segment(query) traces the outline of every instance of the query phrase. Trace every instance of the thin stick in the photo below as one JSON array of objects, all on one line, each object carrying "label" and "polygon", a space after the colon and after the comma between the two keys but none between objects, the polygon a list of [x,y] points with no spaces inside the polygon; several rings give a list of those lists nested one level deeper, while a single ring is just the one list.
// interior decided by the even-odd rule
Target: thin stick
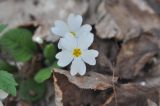
[{"label": "thin stick", "polygon": [[117,97],[116,88],[114,82],[115,82],[114,78],[115,80],[115,69],[110,61],[108,61],[109,66],[111,69],[113,73],[112,82],[114,93],[116,106],[118,106]]}]

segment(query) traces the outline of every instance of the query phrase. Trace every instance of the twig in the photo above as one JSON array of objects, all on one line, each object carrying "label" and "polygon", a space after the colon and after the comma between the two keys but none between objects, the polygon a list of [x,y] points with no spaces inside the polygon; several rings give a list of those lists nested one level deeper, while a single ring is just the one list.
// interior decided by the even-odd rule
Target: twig
[{"label": "twig", "polygon": [[106,59],[108,60],[108,64],[113,73],[112,80],[113,89],[114,93],[116,106],[118,106],[117,97],[116,88],[114,82],[115,84],[115,69],[112,64],[109,60],[110,59]]}]

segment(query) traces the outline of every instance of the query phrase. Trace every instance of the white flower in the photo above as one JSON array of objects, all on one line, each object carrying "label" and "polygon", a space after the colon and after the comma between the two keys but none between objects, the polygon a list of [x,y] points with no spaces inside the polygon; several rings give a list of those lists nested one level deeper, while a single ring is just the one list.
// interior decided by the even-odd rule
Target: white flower
[{"label": "white flower", "polygon": [[93,34],[91,33],[84,34],[80,36],[76,39],[74,39],[68,32],[67,35],[65,38],[61,38],[61,43],[64,48],[65,49],[61,49],[63,50],[57,54],[56,57],[58,60],[58,65],[62,67],[64,67],[71,63],[72,61],[70,73],[74,76],[75,75],[78,73],[81,75],[84,75],[86,72],[86,66],[84,62],[88,63],[90,65],[95,65],[96,63],[95,57],[99,56],[98,55],[98,51],[94,50],[88,50],[88,49],[93,42]]},{"label": "white flower", "polygon": [[4,100],[8,95],[9,94],[0,89],[0,106],[3,106],[2,102],[3,98]]},{"label": "white flower", "polygon": [[[53,27],[51,28],[52,32],[56,35],[59,35],[61,37],[65,37],[66,35],[73,36],[71,37],[75,38],[79,36],[84,33],[89,33],[91,31],[92,27],[89,25],[88,24],[82,25],[82,16],[78,15],[70,14],[68,17],[67,23],[64,22],[60,20],[56,21],[55,22],[55,27]],[[58,45],[58,48],[62,49],[60,48],[62,48],[61,45],[61,40]],[[71,33],[69,34],[66,33]]]}]

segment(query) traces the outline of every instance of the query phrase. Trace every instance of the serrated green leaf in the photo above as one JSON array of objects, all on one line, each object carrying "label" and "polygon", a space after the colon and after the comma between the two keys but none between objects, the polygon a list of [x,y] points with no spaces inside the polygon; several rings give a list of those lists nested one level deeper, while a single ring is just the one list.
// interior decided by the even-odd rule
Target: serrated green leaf
[{"label": "serrated green leaf", "polygon": [[25,29],[21,28],[15,28],[17,29],[13,29],[5,33],[0,40],[0,45],[2,46],[2,50],[5,51],[11,55],[16,61],[20,61],[24,62],[29,60],[33,57],[32,56],[36,50],[36,46],[34,42],[32,42],[32,33],[29,31]]},{"label": "serrated green leaf", "polygon": [[45,83],[40,83],[40,84],[35,82],[34,80],[30,79],[28,80],[22,81],[20,82],[19,93],[19,97],[24,100],[27,101],[33,101],[31,102],[36,101],[40,99],[44,96],[46,89]]},{"label": "serrated green leaf", "polygon": [[43,52],[44,56],[49,62],[51,65],[54,61],[56,52],[57,52],[57,47],[56,49],[55,45],[51,44],[47,44],[49,45],[46,45]]},{"label": "serrated green leaf", "polygon": [[46,68],[39,70],[39,72],[35,75],[34,80],[39,83],[41,83],[50,78],[50,77],[52,73],[50,66],[49,68]]},{"label": "serrated green leaf", "polygon": [[5,71],[1,70],[0,71],[0,89],[1,89],[14,96],[16,96],[16,88],[17,84],[15,80],[14,79],[13,75]]}]

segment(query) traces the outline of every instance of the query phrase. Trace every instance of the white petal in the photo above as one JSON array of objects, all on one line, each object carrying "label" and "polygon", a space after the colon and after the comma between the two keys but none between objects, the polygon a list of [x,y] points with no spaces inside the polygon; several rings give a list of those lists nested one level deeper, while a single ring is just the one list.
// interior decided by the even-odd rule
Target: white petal
[{"label": "white petal", "polygon": [[73,61],[73,57],[71,53],[71,52],[66,51],[62,51],[56,54],[56,58],[58,59],[58,63],[57,64],[62,67],[64,67],[71,63],[72,59]]},{"label": "white petal", "polygon": [[61,37],[58,43],[58,49],[62,49],[63,48],[61,42]]},{"label": "white petal", "polygon": [[58,45],[58,49],[62,49],[61,40],[59,40]]},{"label": "white petal", "polygon": [[4,91],[0,89],[0,100],[1,100],[5,99],[8,95],[9,94]]},{"label": "white petal", "polygon": [[77,46],[84,50],[84,49],[88,49],[88,47],[90,47],[93,42],[94,38],[93,34],[91,33],[87,33],[85,34],[80,36],[80,34],[77,39],[77,44],[78,42]]},{"label": "white petal", "polygon": [[86,50],[88,51],[84,51],[82,56],[82,60],[89,64],[90,65],[95,65],[96,64],[96,60],[95,57],[97,57],[99,53],[97,52],[99,51],[93,50]]},{"label": "white petal", "polygon": [[55,27],[52,27],[51,30],[54,34],[58,35],[63,37],[65,34],[65,33],[69,32],[69,30],[67,24],[65,22],[58,20],[59,21],[55,21]]},{"label": "white petal", "polygon": [[80,75],[84,75],[86,72],[86,67],[85,63],[80,59],[82,58],[75,58],[72,63],[71,67],[71,71],[70,72],[72,76],[76,75],[78,72]]},{"label": "white petal", "polygon": [[3,106],[2,101],[0,101],[0,106]]},{"label": "white petal", "polygon": [[75,37],[71,37],[73,36],[69,33],[66,35],[65,36],[65,37],[60,39],[61,41],[60,40],[62,48],[64,48],[64,49],[72,51],[73,49],[77,47],[77,42]]},{"label": "white petal", "polygon": [[79,30],[82,23],[82,16],[78,15],[70,14],[68,17],[68,24],[70,28],[71,31],[75,32]]},{"label": "white petal", "polygon": [[86,24],[82,26],[78,32],[78,35],[83,35],[81,34],[89,33],[92,29],[91,25],[87,24]]}]

